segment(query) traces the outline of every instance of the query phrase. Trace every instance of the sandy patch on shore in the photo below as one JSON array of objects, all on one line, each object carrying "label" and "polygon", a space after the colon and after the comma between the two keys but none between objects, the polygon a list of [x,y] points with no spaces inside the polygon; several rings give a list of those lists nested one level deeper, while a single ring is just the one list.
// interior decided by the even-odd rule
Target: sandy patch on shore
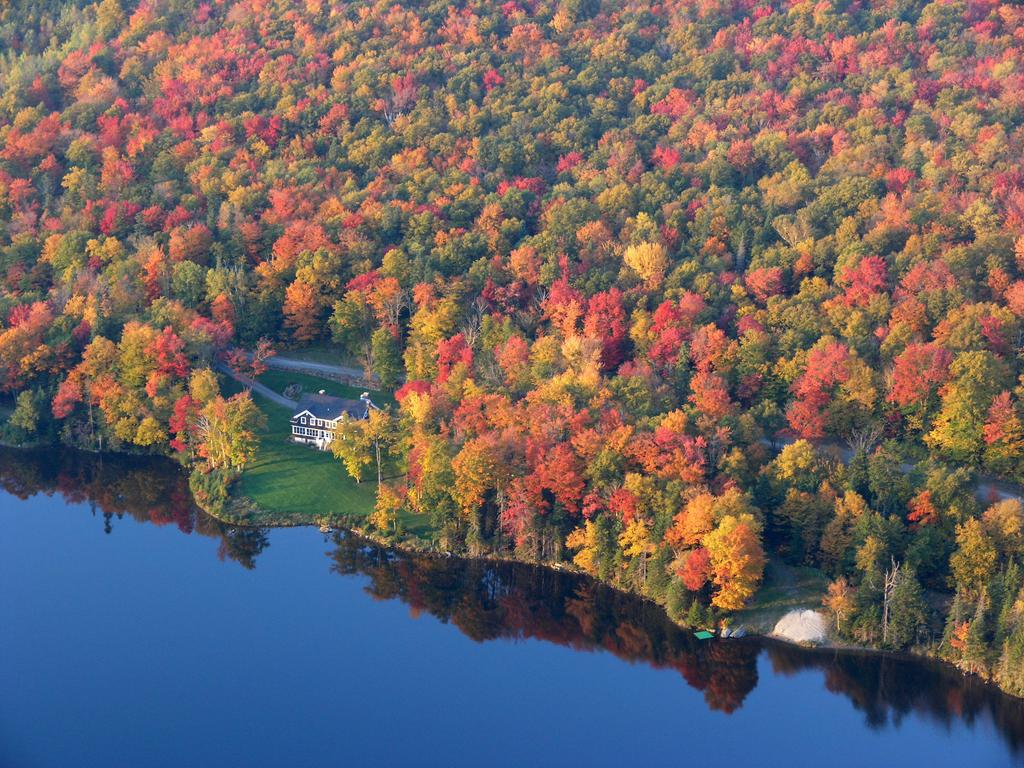
[{"label": "sandy patch on shore", "polygon": [[797,643],[821,644],[826,642],[828,633],[826,621],[820,612],[812,610],[794,610],[785,614],[776,624],[770,635]]}]

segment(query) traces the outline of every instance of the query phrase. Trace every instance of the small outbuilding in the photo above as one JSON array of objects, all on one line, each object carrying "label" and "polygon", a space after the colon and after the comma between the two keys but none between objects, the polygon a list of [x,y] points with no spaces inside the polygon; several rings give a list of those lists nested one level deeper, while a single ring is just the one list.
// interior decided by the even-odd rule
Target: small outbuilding
[{"label": "small outbuilding", "polygon": [[372,402],[368,393],[364,392],[358,400],[329,396],[322,390],[316,394],[307,394],[302,396],[291,419],[291,439],[295,442],[314,445],[321,450],[325,450],[333,439],[334,432],[344,419],[360,420],[368,418],[370,409],[376,407]]}]

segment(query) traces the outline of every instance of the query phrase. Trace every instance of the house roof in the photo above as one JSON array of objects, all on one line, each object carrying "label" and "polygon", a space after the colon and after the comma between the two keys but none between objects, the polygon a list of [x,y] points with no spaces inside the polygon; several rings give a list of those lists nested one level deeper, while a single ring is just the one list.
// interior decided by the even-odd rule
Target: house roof
[{"label": "house roof", "polygon": [[344,413],[348,413],[351,417],[359,419],[366,417],[368,408],[366,404],[361,401],[335,397],[323,394],[304,394],[299,401],[291,421],[296,421],[303,412],[308,412],[315,418],[333,421],[337,419]]}]

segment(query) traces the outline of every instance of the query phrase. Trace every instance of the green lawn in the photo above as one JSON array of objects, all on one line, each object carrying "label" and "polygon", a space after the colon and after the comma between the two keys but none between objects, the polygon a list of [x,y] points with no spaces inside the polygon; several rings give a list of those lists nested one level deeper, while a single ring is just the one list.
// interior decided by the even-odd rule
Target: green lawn
[{"label": "green lawn", "polygon": [[340,346],[324,342],[307,346],[297,347],[280,347],[279,355],[292,359],[328,364],[353,366],[359,368],[362,364],[355,360]]},{"label": "green lawn", "polygon": [[815,568],[788,565],[776,558],[772,558],[767,562],[763,583],[747,607],[734,614],[733,623],[764,633],[770,632],[785,613],[797,609],[820,609],[828,586],[828,579],[823,572]]},{"label": "green lawn", "polygon": [[[261,444],[256,456],[246,468],[233,490],[233,495],[253,499],[259,510],[243,522],[257,525],[346,524],[360,525],[373,509],[376,492],[375,476],[357,484],[345,471],[343,465],[328,452],[322,452],[308,446],[292,443],[289,438],[291,413],[254,393],[254,399],[266,416],[267,424],[261,435]],[[306,391],[325,390],[329,395],[357,398],[361,391],[334,382],[284,371],[269,371],[259,378],[261,382],[280,393],[291,382],[300,383]],[[429,533],[429,521],[423,516],[405,514],[398,521],[405,532],[424,537]],[[227,394],[238,390],[240,386],[223,376],[222,390]],[[374,393],[374,401],[383,406],[394,402],[390,396]]]},{"label": "green lawn", "polygon": [[[258,381],[277,392],[282,394],[288,385],[294,383],[299,384],[305,393],[313,393],[324,390],[327,395],[356,399],[367,389],[349,386],[334,381],[296,372],[272,369],[258,377]],[[392,406],[396,403],[392,394],[370,389],[371,398],[378,407]]]}]

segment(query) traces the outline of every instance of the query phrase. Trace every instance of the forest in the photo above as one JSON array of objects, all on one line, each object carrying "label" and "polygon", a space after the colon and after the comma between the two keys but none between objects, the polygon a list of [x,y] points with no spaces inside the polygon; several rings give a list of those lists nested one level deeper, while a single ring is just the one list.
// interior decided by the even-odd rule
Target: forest
[{"label": "forest", "polygon": [[328,344],[397,394],[398,409],[353,428],[338,471],[361,474],[376,444],[408,471],[380,487],[372,524],[385,536],[397,536],[399,511],[428,516],[439,550],[566,564],[658,601],[680,622],[707,625],[750,603],[770,558],[827,573],[825,604],[840,636],[860,645],[925,649],[1024,695],[1024,506],[986,490],[1024,480],[1024,7],[996,0],[667,0],[516,0],[488,3],[251,0],[11,1],[0,6],[0,395],[3,441],[171,455],[193,468],[193,492],[204,507],[223,499],[253,453],[262,414],[248,392],[228,395],[214,369],[241,349]]}]

